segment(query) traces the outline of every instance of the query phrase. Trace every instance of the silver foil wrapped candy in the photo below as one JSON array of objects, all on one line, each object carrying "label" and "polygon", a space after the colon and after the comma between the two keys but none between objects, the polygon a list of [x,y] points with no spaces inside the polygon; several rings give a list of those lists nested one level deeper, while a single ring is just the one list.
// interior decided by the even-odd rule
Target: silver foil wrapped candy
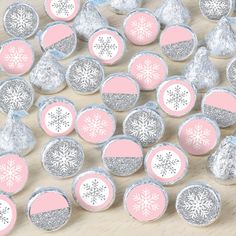
[{"label": "silver foil wrapped candy", "polygon": [[64,89],[66,85],[66,77],[65,79],[66,69],[50,54],[50,50],[44,54],[36,65],[32,70],[30,74],[30,81],[31,83],[38,92],[45,94],[53,94],[58,92]]},{"label": "silver foil wrapped candy", "polygon": [[219,72],[212,62],[209,59],[209,54],[208,50],[204,47],[200,47],[196,53],[193,59],[188,63],[184,69],[183,75],[184,75],[186,79],[194,84],[198,91],[203,92],[208,90],[218,85],[220,81],[220,77]]},{"label": "silver foil wrapped candy", "polygon": [[76,31],[79,38],[85,41],[88,41],[89,37],[98,29],[102,27],[108,26],[108,23],[106,19],[102,16],[94,5],[94,4],[88,1],[86,2],[85,2],[81,10],[76,18],[75,17],[74,23],[74,27]]},{"label": "silver foil wrapped candy", "polygon": [[208,161],[208,166],[207,166],[209,171],[216,179],[218,181],[223,184],[236,184],[236,137],[234,136],[228,136],[224,139],[223,139],[218,148],[213,154],[209,156]]},{"label": "silver foil wrapped candy", "polygon": [[236,91],[236,57],[235,57],[228,63],[226,71],[226,76],[233,89]]},{"label": "silver foil wrapped candy", "polygon": [[141,7],[143,0],[111,0],[110,2],[111,10],[118,14],[126,14],[131,11],[135,9]]},{"label": "silver foil wrapped candy", "polygon": [[36,141],[33,133],[31,129],[24,124],[20,119],[26,115],[27,113],[24,111],[19,111],[15,112],[11,111],[8,114],[8,118],[5,124],[0,130],[0,154],[2,154],[8,152],[14,152],[22,156],[24,156],[31,152],[35,145]]},{"label": "silver foil wrapped candy", "polygon": [[[188,9],[183,5],[182,0],[165,0],[162,4],[161,6],[156,9],[155,14],[160,22],[161,23],[164,25],[183,24],[188,24],[190,20],[191,17],[190,16]],[[174,15],[173,13],[174,11]]]}]

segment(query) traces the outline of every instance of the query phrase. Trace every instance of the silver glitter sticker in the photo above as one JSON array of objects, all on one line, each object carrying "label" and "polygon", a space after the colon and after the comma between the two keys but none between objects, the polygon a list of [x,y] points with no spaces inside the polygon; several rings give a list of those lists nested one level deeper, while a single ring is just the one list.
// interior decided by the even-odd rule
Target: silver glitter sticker
[{"label": "silver glitter sticker", "polygon": [[176,201],[176,209],[179,215],[186,221],[190,224],[194,226],[206,226],[212,224],[219,216],[221,208],[221,200],[219,194],[212,188],[207,185],[203,184],[192,184],[183,189],[178,195]]},{"label": "silver glitter sticker", "polygon": [[110,0],[110,6],[112,10],[113,11],[118,14],[126,14],[137,8],[141,7],[143,0]]},{"label": "silver glitter sticker", "polygon": [[34,91],[31,85],[25,80],[23,78],[17,77],[18,78],[13,78],[5,80],[6,81],[1,82],[0,87],[0,108],[1,112],[8,113],[11,109],[12,111],[23,110],[28,111],[31,107],[33,105],[34,99]]},{"label": "silver glitter sticker", "polygon": [[228,81],[229,81],[233,89],[236,90],[236,58],[232,58],[234,59],[230,61],[227,67],[226,73]]},{"label": "silver glitter sticker", "polygon": [[18,37],[26,39],[34,35],[37,30],[39,23],[39,17],[37,13],[33,7],[25,3],[14,3],[7,8],[4,15],[4,27],[7,33],[12,36],[14,37]]},{"label": "silver glitter sticker", "polygon": [[45,169],[47,171],[52,175],[56,177],[62,178],[66,178],[71,177],[78,173],[78,172],[82,167],[84,160],[84,155],[82,147],[77,141],[71,138],[61,137],[62,138],[57,138],[53,139],[45,146],[43,151],[42,154],[42,162],[43,166]]},{"label": "silver glitter sticker", "polygon": [[79,57],[68,67],[66,75],[66,79],[68,86],[72,88],[75,91],[82,94],[90,94],[94,93],[99,89],[103,79],[104,79],[104,70],[100,63],[96,60],[92,58],[88,57]]}]

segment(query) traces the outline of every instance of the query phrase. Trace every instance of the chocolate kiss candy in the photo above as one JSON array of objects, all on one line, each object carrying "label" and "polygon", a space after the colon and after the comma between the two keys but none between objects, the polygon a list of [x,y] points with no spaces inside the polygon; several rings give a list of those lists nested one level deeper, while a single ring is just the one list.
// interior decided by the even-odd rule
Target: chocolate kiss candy
[{"label": "chocolate kiss candy", "polygon": [[[165,0],[161,6],[156,9],[155,14],[160,22],[164,25],[183,24],[188,24],[188,23],[190,20],[190,15],[188,9],[184,7],[184,6],[181,0]],[[174,11],[174,15],[173,13]]]},{"label": "chocolate kiss candy", "polygon": [[8,118],[4,126],[4,127],[1,128],[0,133],[0,154],[2,154],[8,152],[14,152],[22,156],[24,156],[28,154],[34,147],[36,142],[35,138],[31,129],[21,122],[20,118],[24,117],[27,113],[24,111],[20,111],[14,112],[10,111],[8,115]]},{"label": "chocolate kiss candy", "polygon": [[47,51],[41,58],[37,64],[33,69],[30,74],[30,81],[35,88],[40,92],[46,94],[51,94],[56,93],[60,91],[65,88],[66,85],[65,76],[66,71],[64,67],[60,64],[57,61],[50,53],[50,51]]},{"label": "chocolate kiss candy", "polygon": [[92,2],[85,2],[81,10],[76,18],[75,17],[74,23],[74,27],[79,37],[80,38],[85,41],[88,41],[89,37],[98,29],[105,26],[108,26],[108,23],[106,19],[102,16]]},{"label": "chocolate kiss candy", "polygon": [[208,57],[209,53],[205,47],[200,47],[196,53],[193,59],[188,63],[184,69],[184,70],[183,74],[188,81],[192,82],[199,91],[206,91],[216,86],[217,86],[220,81],[220,77],[219,73],[217,69],[214,65],[209,59]]},{"label": "chocolate kiss candy", "polygon": [[226,17],[222,17],[214,29],[209,32],[205,37],[206,44],[207,48],[210,52],[211,57],[224,58],[229,58],[235,55],[236,51],[236,35],[233,30],[231,26],[230,22]]},{"label": "chocolate kiss candy", "polygon": [[143,0],[111,0],[110,2],[111,10],[118,14],[126,14],[131,11],[137,8],[141,7]]}]

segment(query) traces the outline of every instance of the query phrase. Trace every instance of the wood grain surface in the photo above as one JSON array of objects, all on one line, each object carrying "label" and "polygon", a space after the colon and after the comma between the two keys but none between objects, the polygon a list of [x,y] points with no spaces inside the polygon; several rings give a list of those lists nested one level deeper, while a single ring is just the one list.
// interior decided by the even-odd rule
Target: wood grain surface
[{"label": "wood grain surface", "polygon": [[[28,220],[25,215],[25,208],[28,200],[32,192],[38,187],[51,186],[59,187],[67,193],[73,203],[72,217],[67,225],[52,235],[81,235],[85,236],[96,235],[120,235],[124,236],[143,235],[180,235],[184,236],[205,235],[236,235],[236,186],[224,186],[217,183],[208,176],[205,168],[207,156],[189,156],[190,164],[189,173],[182,183],[166,188],[169,195],[169,205],[165,214],[160,220],[150,223],[142,224],[132,219],[123,208],[123,195],[127,186],[136,180],[145,177],[145,173],[143,169],[132,176],[128,177],[114,177],[117,184],[117,195],[115,203],[109,210],[99,213],[90,213],[76,206],[73,201],[71,191],[72,179],[58,180],[52,177],[42,168],[40,155],[42,147],[50,138],[42,131],[38,124],[37,117],[37,108],[33,107],[30,111],[30,115],[23,119],[27,125],[32,128],[37,138],[37,144],[34,150],[30,154],[25,157],[28,163],[30,170],[30,175],[29,180],[24,190],[18,194],[14,196],[18,211],[18,218],[16,226],[11,235],[18,236],[45,235],[48,234],[35,228]],[[178,193],[185,185],[194,181],[203,181],[211,185],[220,192],[222,199],[222,212],[219,220],[209,227],[203,228],[198,228],[190,226],[177,215],[175,208],[175,200]],[[183,0],[184,4],[189,8],[192,16],[191,26],[197,34],[199,39],[202,39],[205,33],[216,25],[206,20],[200,13],[197,0]],[[127,51],[122,61],[118,64],[114,66],[105,68],[106,74],[117,72],[127,72],[127,64],[134,53],[143,50],[151,50],[155,52],[161,53],[157,41],[151,45],[142,47],[134,46],[127,42]],[[85,163],[83,169],[99,166],[103,167],[101,159],[101,150],[94,146],[83,142],[74,131],[70,136],[80,141],[83,146],[85,153]],[[70,99],[75,103],[77,108],[80,109],[89,104],[102,102],[99,92],[94,95],[84,96],[77,95],[71,89],[67,88],[56,95],[64,96]],[[178,143],[176,136],[179,125],[183,119],[171,118],[163,114],[166,120],[167,127],[165,135],[162,140]],[[108,7],[101,7],[101,12],[108,20],[111,26],[115,26],[122,30],[122,24],[125,17],[114,14]],[[28,0],[29,3],[33,5],[39,14],[40,18],[40,28],[52,21],[44,12],[43,0]],[[82,55],[88,55],[87,43],[79,41],[76,52],[68,59],[62,61],[62,64],[67,65],[75,58]],[[183,67],[186,62],[172,62],[165,58],[169,68],[169,75],[176,75],[180,74]],[[229,86],[226,81],[225,76],[225,68],[228,60],[212,59],[220,71],[221,75],[222,85]],[[143,92],[139,101],[139,106],[150,100],[155,100],[155,92]],[[36,60],[37,62],[42,54],[37,37],[28,39],[33,45],[36,52]],[[143,7],[153,10],[160,5],[161,0],[146,0]],[[122,133],[122,121],[127,113],[116,113],[118,121],[117,135]],[[1,20],[7,5],[17,1],[11,0],[5,1],[1,0],[0,11]],[[226,129],[222,129],[222,137],[233,134],[236,127],[231,127]],[[0,30],[0,38],[1,42],[9,37],[5,32],[1,21]],[[0,126],[5,122],[6,116],[1,114],[0,117]],[[1,80],[6,79],[7,75],[1,72]],[[23,77],[28,80],[28,74]]]}]

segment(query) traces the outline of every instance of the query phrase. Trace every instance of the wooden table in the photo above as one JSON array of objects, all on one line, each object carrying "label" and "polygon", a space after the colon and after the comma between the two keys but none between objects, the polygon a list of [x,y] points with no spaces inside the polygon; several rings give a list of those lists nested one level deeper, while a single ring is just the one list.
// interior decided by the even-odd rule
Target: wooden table
[{"label": "wooden table", "polygon": [[[190,164],[190,169],[188,174],[182,183],[166,188],[169,195],[169,206],[164,216],[156,222],[143,224],[132,219],[123,208],[123,194],[127,186],[131,183],[145,176],[143,169],[131,177],[114,177],[118,187],[116,202],[109,210],[99,213],[91,213],[79,208],[73,203],[73,209],[72,216],[68,224],[60,230],[52,234],[55,235],[124,235],[180,235],[184,236],[205,235],[236,235],[236,186],[226,186],[220,185],[208,177],[205,166],[206,164],[207,156],[197,157],[193,156],[189,156]],[[49,186],[55,186],[60,188],[66,192],[72,201],[71,188],[72,179],[60,180],[55,179],[42,169],[40,153],[43,145],[50,139],[40,128],[37,121],[37,108],[33,107],[30,111],[30,115],[24,119],[25,123],[32,128],[37,138],[37,147],[26,157],[30,170],[30,177],[25,189],[14,197],[18,210],[18,218],[16,226],[11,235],[19,236],[46,235],[46,233],[40,231],[31,224],[26,217],[24,212],[28,199],[33,191],[38,187]],[[205,228],[201,228],[191,227],[178,216],[175,209],[175,200],[177,194],[187,183],[200,180],[210,184],[221,193],[222,199],[222,214],[218,221],[214,224]],[[191,13],[192,17],[191,25],[201,39],[208,30],[215,26],[215,24],[206,20],[200,13],[197,0],[183,0],[184,4],[188,7]],[[141,50],[152,50],[160,53],[159,45],[156,42],[151,45],[143,47],[134,46],[128,43],[128,50],[122,62],[117,65],[105,68],[107,74],[115,72],[126,72],[128,63],[133,54]],[[83,169],[98,166],[102,167],[101,152],[94,146],[86,143],[79,139],[75,132],[71,136],[80,141],[84,147],[86,159]],[[64,96],[72,100],[76,105],[79,110],[90,103],[101,103],[101,98],[99,94],[84,96],[80,96],[67,88],[58,94]],[[165,135],[162,141],[169,141],[177,144],[176,134],[182,119],[171,118],[163,114],[165,116],[167,127]],[[103,14],[108,20],[111,26],[122,28],[122,23],[125,16],[118,16],[105,7],[101,9]],[[36,9],[40,16],[40,28],[51,21],[44,11],[43,0],[28,0]],[[77,51],[68,59],[61,62],[66,66],[76,57],[82,55],[88,55],[87,46],[85,42],[79,41]],[[169,75],[179,75],[185,63],[174,63],[166,59],[169,66]],[[222,84],[229,86],[225,80],[225,66],[229,60],[222,60],[212,59],[219,69],[221,73]],[[140,99],[139,104],[143,104],[150,100],[155,100],[155,92],[143,92]],[[38,61],[42,53],[37,38],[31,38],[30,41],[33,45],[37,55],[36,60]],[[144,2],[144,7],[154,10],[159,5],[161,1],[155,0]],[[118,124],[117,134],[122,133],[122,121],[126,114],[117,112]],[[6,7],[16,1],[12,0],[5,1],[1,1],[0,17],[2,18]],[[232,127],[222,130],[222,137],[233,134],[236,127]],[[0,35],[0,41],[6,40],[8,37],[3,28],[1,20]],[[0,124],[2,125],[5,120],[5,116],[0,114]],[[8,77],[4,73],[0,73],[2,80]],[[28,75],[24,76],[28,80]]]}]

